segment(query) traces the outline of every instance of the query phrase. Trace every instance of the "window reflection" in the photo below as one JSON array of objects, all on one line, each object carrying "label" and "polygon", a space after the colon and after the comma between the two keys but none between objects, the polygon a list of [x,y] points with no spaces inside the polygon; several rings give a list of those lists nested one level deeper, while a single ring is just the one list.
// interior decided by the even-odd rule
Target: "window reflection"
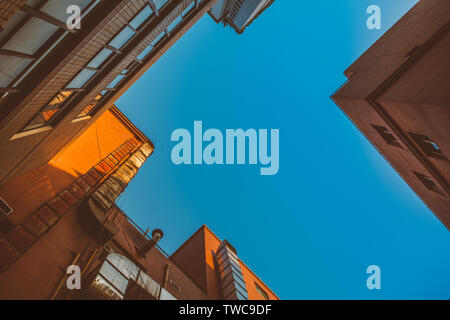
[{"label": "window reflection", "polygon": [[134,29],[138,29],[142,24],[153,12],[148,5],[130,22],[130,24]]},{"label": "window reflection", "polygon": [[153,299],[157,299],[161,290],[161,300],[177,300],[175,297],[160,287],[160,285],[140,269],[131,261],[125,257],[115,253],[108,255],[99,272],[91,284],[91,288],[95,289],[99,292],[107,299],[121,300],[126,299],[132,299],[138,297],[143,297]]},{"label": "window reflection", "polygon": [[58,27],[38,18],[32,17],[20,30],[16,32],[14,36],[1,48],[4,49],[32,55],[37,51],[58,28]]},{"label": "window reflection", "polygon": [[129,27],[127,26],[119,32],[116,36],[109,44],[111,46],[115,48],[115,49],[119,49],[123,47],[123,45],[134,35],[134,31]]}]

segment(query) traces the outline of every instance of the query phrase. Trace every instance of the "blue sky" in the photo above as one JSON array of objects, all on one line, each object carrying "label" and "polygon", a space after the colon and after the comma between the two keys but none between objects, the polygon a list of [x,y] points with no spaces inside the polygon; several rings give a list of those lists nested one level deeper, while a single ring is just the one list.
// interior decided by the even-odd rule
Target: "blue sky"
[{"label": "blue sky", "polygon": [[[170,254],[203,224],[208,225],[220,238],[229,240],[236,248],[241,259],[283,299],[450,299],[450,234],[406,184],[328,97],[346,80],[342,72],[355,60],[416,2],[411,0],[277,1],[241,35],[216,23],[206,15],[129,90],[116,103],[126,115],[153,140],[157,149],[119,201],[119,205],[143,227],[162,228],[166,234],[161,244]],[[171,134],[177,127],[192,130],[194,120],[202,120],[204,129],[263,128],[280,128],[280,172],[274,176],[259,176],[259,166],[176,166],[171,161]],[[367,30],[366,25],[366,8],[372,4],[380,5],[382,12],[382,30]],[[367,290],[365,268],[373,264],[381,266],[381,290]]]}]

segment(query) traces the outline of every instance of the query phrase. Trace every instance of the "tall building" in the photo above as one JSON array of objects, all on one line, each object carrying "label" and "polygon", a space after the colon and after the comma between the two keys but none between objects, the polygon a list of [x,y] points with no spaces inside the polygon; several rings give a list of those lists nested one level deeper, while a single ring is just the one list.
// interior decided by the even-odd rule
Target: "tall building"
[{"label": "tall building", "polygon": [[[28,0],[6,23],[0,38],[0,151],[9,155],[0,159],[0,185],[11,179],[48,162],[59,150],[93,123],[152,65],[192,26],[209,10],[216,0]],[[68,8],[75,5],[81,10],[80,29],[68,29],[67,20],[76,26]],[[0,9],[11,2],[0,0]]]},{"label": "tall building", "polygon": [[222,22],[224,25],[233,27],[238,33],[242,33],[260,14],[274,2],[274,0],[218,0],[214,5],[209,12],[211,16],[217,23]]},{"label": "tall building", "polygon": [[[0,186],[0,299],[231,299],[279,299],[239,258],[236,251],[227,241],[222,241],[204,225],[170,257],[156,244],[163,234],[161,230],[154,230],[151,236],[140,228],[135,222],[117,207],[116,203],[129,183],[152,153],[154,148],[152,142],[123,115],[114,105],[100,116],[91,126],[54,156],[49,162],[7,182]],[[68,279],[67,268],[74,264],[81,269],[81,290],[70,291],[66,284]]]},{"label": "tall building", "polygon": [[[0,151],[9,157],[0,157],[0,185],[11,179],[48,162],[59,150],[93,123],[147,70],[208,11],[218,0],[32,0],[22,1],[0,0],[0,23],[3,27],[0,33]],[[255,7],[256,1],[237,1],[232,7],[234,14],[239,13],[235,18],[220,16],[241,31],[268,5]],[[80,9],[80,20],[75,19],[76,8]],[[240,13],[244,14],[242,21]]]},{"label": "tall building", "polygon": [[[154,230],[151,237],[115,205],[127,186],[154,150],[153,143],[114,106],[114,102],[214,5],[217,0],[26,0],[20,1],[0,0],[0,154],[0,286],[0,299],[277,299],[276,295],[238,258],[236,250],[227,242],[219,240],[205,225],[170,257],[156,244],[163,234],[161,230]],[[82,290],[71,291],[65,284],[68,279],[67,268],[74,265],[81,268]],[[80,13],[80,20],[76,19],[77,9]]]},{"label": "tall building", "polygon": [[450,59],[449,55],[450,31],[450,2],[446,0],[421,0],[356,61],[344,73],[349,80],[331,97],[337,104],[433,212],[448,229],[450,229],[450,200],[449,195],[450,159]]}]

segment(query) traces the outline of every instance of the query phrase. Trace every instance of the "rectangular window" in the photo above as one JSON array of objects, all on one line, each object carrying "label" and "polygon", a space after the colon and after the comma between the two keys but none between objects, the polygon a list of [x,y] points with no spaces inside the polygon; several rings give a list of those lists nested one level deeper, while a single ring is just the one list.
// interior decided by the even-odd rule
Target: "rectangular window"
[{"label": "rectangular window", "polygon": [[153,46],[151,45],[147,46],[137,57],[137,60],[141,60],[140,61],[144,60],[147,55],[153,50]]},{"label": "rectangular window", "polygon": [[116,87],[123,79],[124,77],[125,79],[125,75],[121,74],[119,74],[107,87],[108,89],[112,89]]},{"label": "rectangular window", "polygon": [[34,59],[18,57],[0,54],[0,87],[5,88],[9,86],[33,60]]},{"label": "rectangular window", "polygon": [[265,300],[269,300],[269,297],[267,293],[255,282],[254,285],[255,283],[255,287],[256,289],[261,295]]},{"label": "rectangular window", "polygon": [[7,89],[12,89],[26,77],[39,63],[68,33],[65,27],[65,22],[68,16],[66,10],[69,5],[78,5],[82,10],[82,17],[86,15],[100,0],[51,0],[45,1],[29,0],[25,3],[31,8],[25,12],[20,11],[15,14],[9,19],[0,35],[0,88]]},{"label": "rectangular window", "polygon": [[171,32],[182,22],[182,17],[180,16],[178,16],[167,28],[168,31]]},{"label": "rectangular window", "polygon": [[392,133],[385,127],[376,125],[372,125],[372,126],[379,134],[384,140],[384,141],[390,145],[402,148],[401,144],[398,141]]},{"label": "rectangular window", "polygon": [[94,99],[88,106],[83,109],[81,113],[78,114],[77,119],[80,118],[84,117],[89,115],[103,97],[101,93],[94,98]]},{"label": "rectangular window", "polygon": [[167,0],[153,0],[154,3],[158,11],[169,1]]},{"label": "rectangular window", "polygon": [[432,139],[425,135],[418,134],[412,133],[408,133],[411,137],[424,153],[428,156],[438,159],[446,161],[448,161],[448,159],[444,154],[440,148],[438,146]]},{"label": "rectangular window", "polygon": [[103,48],[89,63],[87,66],[91,68],[97,69],[101,68],[101,67],[105,62],[111,55],[113,52],[112,50],[105,48]]},{"label": "rectangular window", "polygon": [[67,13],[67,8],[71,5],[76,5],[83,11],[93,0],[49,0],[42,6],[43,7],[39,10],[59,20],[60,21],[65,23],[69,15]]},{"label": "rectangular window", "polygon": [[27,131],[42,127],[50,122],[51,119],[61,110],[63,106],[66,102],[72,95],[74,91],[68,90],[64,90],[66,91],[61,91],[41,110],[25,127],[22,131]]},{"label": "rectangular window", "polygon": [[86,69],[81,70],[76,77],[72,79],[70,83],[66,85],[66,88],[76,89],[77,88],[82,88],[88,80],[90,80],[94,75],[97,71]]},{"label": "rectangular window", "polygon": [[118,50],[123,47],[134,34],[135,32],[129,26],[125,26],[113,39],[109,44],[112,47]]},{"label": "rectangular window", "polygon": [[58,29],[58,27],[38,18],[32,17],[23,26],[20,30],[16,32],[6,44],[2,46],[2,49],[23,53],[33,55]]},{"label": "rectangular window", "polygon": [[170,280],[170,284],[176,291],[177,289],[177,292],[181,293],[181,288],[172,280]]},{"label": "rectangular window", "polygon": [[1,213],[5,216],[7,216],[12,213],[13,209],[0,197],[0,213]]},{"label": "rectangular window", "polygon": [[195,1],[193,1],[185,10],[184,9],[181,15],[183,19],[185,17],[194,9],[195,5]]},{"label": "rectangular window", "polygon": [[156,47],[163,38],[166,35],[164,31],[162,32],[151,42],[151,46],[154,47]]},{"label": "rectangular window", "polygon": [[138,30],[147,19],[153,12],[149,6],[148,5],[144,7],[144,8],[137,16],[130,22],[130,26],[136,30]]},{"label": "rectangular window", "polygon": [[432,191],[441,195],[445,195],[444,194],[430,177],[427,176],[422,174],[415,171],[412,172],[416,175],[416,176],[424,185],[428,190]]}]

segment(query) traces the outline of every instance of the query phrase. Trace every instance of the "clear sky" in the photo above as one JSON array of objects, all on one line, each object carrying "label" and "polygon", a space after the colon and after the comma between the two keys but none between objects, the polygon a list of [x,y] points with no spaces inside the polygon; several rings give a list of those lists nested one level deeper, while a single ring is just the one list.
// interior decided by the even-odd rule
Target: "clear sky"
[{"label": "clear sky", "polygon": [[[342,72],[394,23],[418,1],[412,0],[390,0],[294,1],[278,0],[241,35],[216,23],[206,15],[140,79],[116,104],[155,144],[156,150],[119,201],[119,205],[142,227],[161,228],[166,232],[161,244],[170,254],[203,224],[208,225],[220,238],[229,240],[236,248],[241,259],[283,299],[450,299],[450,234],[421,201],[328,97],[346,80]],[[204,128],[230,129],[237,128],[280,128],[280,172],[274,176],[260,176],[258,166],[176,166],[171,161],[171,133],[178,128],[188,128],[192,133],[194,120],[202,120]],[[382,30],[367,30],[366,25],[366,8],[373,3],[382,8]],[[368,290],[366,286],[366,268],[373,263],[381,268],[381,290]]]}]

